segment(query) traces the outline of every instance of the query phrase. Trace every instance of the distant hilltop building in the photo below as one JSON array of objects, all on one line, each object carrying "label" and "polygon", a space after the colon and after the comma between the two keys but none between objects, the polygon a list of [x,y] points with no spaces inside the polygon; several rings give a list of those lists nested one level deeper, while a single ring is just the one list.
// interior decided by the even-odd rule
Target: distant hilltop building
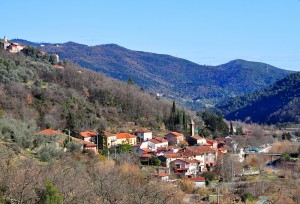
[{"label": "distant hilltop building", "polygon": [[0,41],[0,48],[8,51],[12,53],[17,53],[19,52],[26,47],[26,46],[19,43],[17,43],[9,42],[5,36],[4,39]]}]

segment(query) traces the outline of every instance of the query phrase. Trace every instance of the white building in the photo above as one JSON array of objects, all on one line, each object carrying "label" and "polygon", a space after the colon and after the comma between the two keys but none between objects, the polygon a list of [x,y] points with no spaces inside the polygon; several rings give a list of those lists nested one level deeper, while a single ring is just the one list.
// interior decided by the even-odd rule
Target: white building
[{"label": "white building", "polygon": [[152,149],[156,149],[155,150],[159,147],[164,147],[164,148],[168,147],[168,141],[166,139],[159,137],[155,137],[157,138],[150,139],[148,142],[148,147]]},{"label": "white building", "polygon": [[134,133],[137,137],[137,142],[141,142],[151,140],[153,137],[152,132],[147,130],[138,130]]}]

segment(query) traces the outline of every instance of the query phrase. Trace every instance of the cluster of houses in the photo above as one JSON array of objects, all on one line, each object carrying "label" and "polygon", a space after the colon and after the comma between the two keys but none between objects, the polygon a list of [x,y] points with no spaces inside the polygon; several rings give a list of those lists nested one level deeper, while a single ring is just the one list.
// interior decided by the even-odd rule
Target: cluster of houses
[{"label": "cluster of houses", "polygon": [[[176,132],[170,132],[163,137],[155,137],[151,131],[143,129],[132,132],[134,133],[118,133],[116,134],[105,132],[100,135],[94,131],[86,131],[77,133],[72,136],[64,135],[74,142],[82,144],[81,149],[92,151],[98,154],[98,147],[101,146],[105,149],[111,149],[122,144],[129,144],[133,146],[134,151],[139,157],[142,164],[149,165],[149,161],[155,157],[161,161],[161,166],[157,167],[157,171],[155,177],[162,181],[168,181],[170,176],[178,178],[182,178],[196,182],[201,182],[196,185],[204,182],[203,178],[199,177],[198,176],[200,172],[212,170],[217,164],[218,158],[222,156],[222,154],[227,153],[233,141],[231,137],[223,138],[218,138],[214,140],[209,140],[199,136],[195,136],[193,132],[190,132],[191,136],[186,138],[183,134]],[[63,134],[58,131],[47,129],[36,134],[39,135],[44,135]]]},{"label": "cluster of houses", "polygon": [[26,46],[19,43],[9,42],[5,36],[4,39],[0,41],[0,49],[3,49],[8,51],[12,53],[17,53],[19,52],[26,47]]},{"label": "cluster of houses", "polygon": [[[5,36],[2,41],[1,39],[0,42],[0,49],[5,50],[11,53],[17,53],[26,48],[26,45],[9,41],[8,40]],[[60,62],[59,57],[57,54],[53,54],[54,58],[55,56],[55,62],[51,65],[55,68],[61,69],[65,68],[58,62]],[[46,55],[47,53],[43,51],[40,51],[39,55],[42,56]]]}]

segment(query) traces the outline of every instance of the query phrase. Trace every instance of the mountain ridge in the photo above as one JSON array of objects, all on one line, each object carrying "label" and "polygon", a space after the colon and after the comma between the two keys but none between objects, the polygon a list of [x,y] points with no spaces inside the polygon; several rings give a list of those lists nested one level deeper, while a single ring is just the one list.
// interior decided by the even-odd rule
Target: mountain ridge
[{"label": "mountain ridge", "polygon": [[262,90],[259,90],[253,93],[248,94],[244,96],[233,98],[226,101],[217,106],[218,109],[222,111],[226,119],[231,120],[243,120],[247,119],[251,121],[251,122],[260,123],[274,124],[279,123],[299,123],[300,121],[300,71],[292,74]]},{"label": "mountain ridge", "polygon": [[[230,62],[216,66],[204,65],[200,65],[191,61],[169,55],[152,53],[148,52],[131,50],[120,46],[116,44],[110,44],[90,46],[71,42],[65,43],[41,43],[43,50],[50,53],[56,53],[63,59],[69,59],[81,66],[103,73],[111,77],[123,81],[127,81],[130,77],[140,87],[152,93],[159,93],[190,107],[203,108],[208,105],[212,106],[231,97],[242,95],[264,88],[272,83],[294,72],[277,68],[271,65],[258,62],[253,62],[239,59],[230,61]],[[21,42],[23,40],[14,40]]]}]

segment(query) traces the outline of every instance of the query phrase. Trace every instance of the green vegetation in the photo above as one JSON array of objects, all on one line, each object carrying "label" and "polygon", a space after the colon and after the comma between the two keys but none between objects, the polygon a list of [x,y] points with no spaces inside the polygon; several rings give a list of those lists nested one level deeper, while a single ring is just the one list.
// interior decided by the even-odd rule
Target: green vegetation
[{"label": "green vegetation", "polygon": [[251,202],[254,201],[254,196],[250,193],[246,193],[241,196],[243,202],[246,202],[247,200]]},{"label": "green vegetation", "polygon": [[161,161],[158,157],[154,156],[149,159],[149,164],[152,165],[157,166],[161,166]]},{"label": "green vegetation", "polygon": [[36,121],[38,127],[42,129],[50,127],[56,129],[69,129],[72,131],[83,131],[81,130],[104,128],[109,124],[110,127],[117,127],[126,122],[131,121],[138,125],[152,127],[158,130],[169,116],[171,104],[141,91],[138,87],[125,84],[106,77],[101,74],[90,71],[79,67],[67,61],[62,64],[64,68],[60,69],[54,68],[48,59],[38,54],[36,48],[29,48],[23,52],[30,56],[26,56],[23,53],[13,54],[2,51],[0,53],[0,92],[1,114],[9,115],[13,118],[23,121]]},{"label": "green vegetation", "polygon": [[188,122],[190,119],[189,115],[188,115],[184,109],[181,109],[181,110],[177,108],[175,101],[173,101],[173,103],[170,114],[169,119],[168,117],[165,123],[168,129],[172,131],[176,131],[180,132],[185,133],[187,132]]},{"label": "green vegetation", "polygon": [[279,123],[283,124],[288,123],[300,123],[300,119],[299,114],[300,108],[299,104],[300,98],[300,72],[289,75],[289,76],[275,83],[267,88],[241,97],[237,97],[229,100],[217,106],[217,108],[221,110],[225,116],[226,119],[233,120],[244,120],[248,117],[251,122],[274,124]]},{"label": "green vegetation", "polygon": [[124,153],[133,152],[133,146],[129,144],[125,143],[120,145],[117,147],[117,152],[120,153]]},{"label": "green vegetation", "polygon": [[[170,56],[144,52],[132,51],[114,44],[95,46],[88,46],[72,42],[68,42],[58,46],[51,44],[46,44],[44,48],[48,53],[56,53],[63,59],[69,59],[82,66],[105,74],[116,79],[126,82],[129,78],[134,79],[135,84],[150,92],[157,93],[162,93],[166,96],[176,100],[180,103],[196,109],[203,108],[207,104],[215,104],[228,98],[252,92],[264,88],[274,82],[286,76],[292,72],[283,70],[277,68],[266,64],[241,60],[235,60],[225,64],[217,66],[209,66],[201,65],[182,59]],[[189,99],[184,101],[179,99]],[[22,43],[29,43],[20,41]]]},{"label": "green vegetation", "polygon": [[46,180],[45,183],[45,189],[39,190],[38,191],[39,199],[39,203],[44,204],[59,204],[63,203],[63,196],[59,191],[55,184],[50,181],[51,180]]},{"label": "green vegetation", "polygon": [[225,122],[223,117],[222,114],[219,113],[218,115],[209,110],[205,110],[204,112],[198,112],[197,115],[201,116],[204,122],[206,128],[201,130],[201,134],[202,133],[206,136],[209,134],[204,130],[209,130],[209,131],[213,136],[214,138],[219,137],[224,137],[228,135],[229,134],[229,130],[228,126]]}]

